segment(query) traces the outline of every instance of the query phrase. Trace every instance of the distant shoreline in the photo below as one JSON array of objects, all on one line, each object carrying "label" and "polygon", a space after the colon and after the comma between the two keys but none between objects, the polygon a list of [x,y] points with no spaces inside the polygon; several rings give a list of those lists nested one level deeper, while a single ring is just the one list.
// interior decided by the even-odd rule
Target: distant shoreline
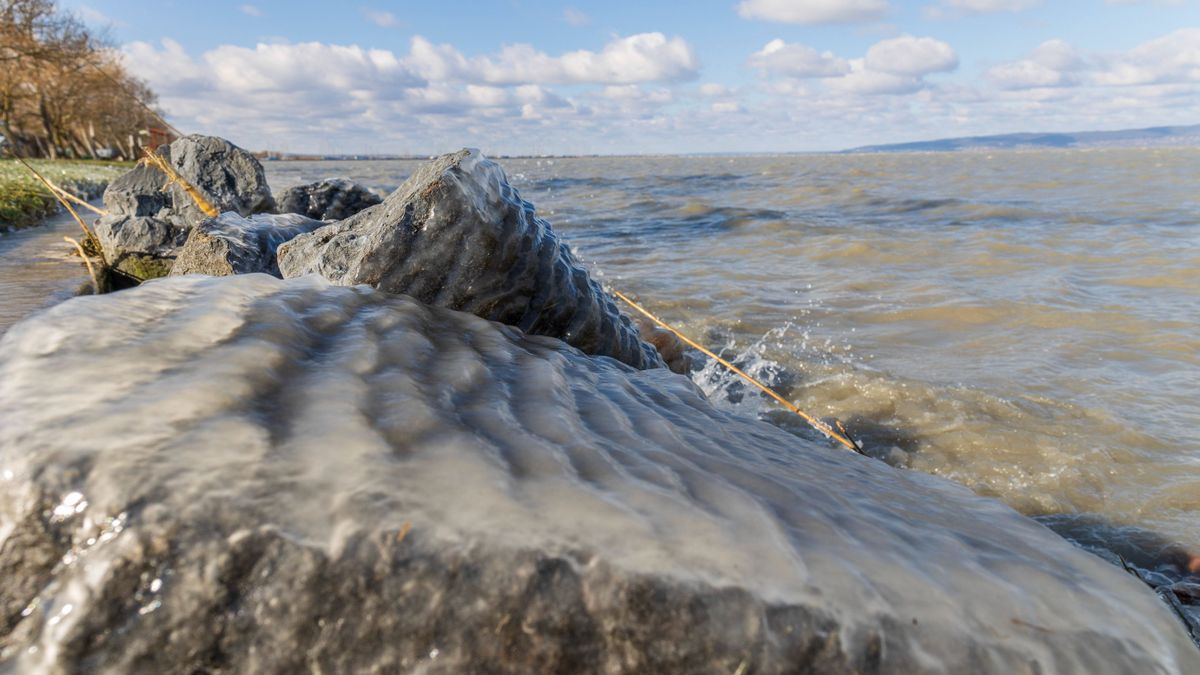
[{"label": "distant shoreline", "polygon": [[[892,146],[872,146],[843,150],[817,151],[681,153],[544,155],[504,155],[488,154],[489,158],[499,161],[520,160],[618,159],[623,158],[720,158],[814,156],[834,156],[880,154],[965,154],[994,152],[1071,151],[1200,149],[1200,139],[1193,143],[1135,144],[1127,145],[1084,145],[1063,147],[1031,145],[1009,146],[975,146],[943,149],[901,148],[892,149]],[[367,155],[327,156],[302,155],[264,159],[260,161],[272,163],[314,162],[427,161],[434,156],[394,156],[390,155],[372,156]]]}]

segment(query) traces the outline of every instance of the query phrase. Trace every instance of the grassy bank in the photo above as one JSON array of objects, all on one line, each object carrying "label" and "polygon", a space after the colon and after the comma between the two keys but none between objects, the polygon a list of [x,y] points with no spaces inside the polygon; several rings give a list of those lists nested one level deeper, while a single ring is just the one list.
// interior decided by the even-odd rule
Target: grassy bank
[{"label": "grassy bank", "polygon": [[[19,228],[35,224],[45,217],[58,211],[58,204],[53,196],[28,170],[15,160],[0,160],[0,230],[15,227]],[[133,163],[98,161],[59,161],[33,160],[29,163],[48,179],[81,197],[89,199],[99,196],[108,182],[128,170]]]}]

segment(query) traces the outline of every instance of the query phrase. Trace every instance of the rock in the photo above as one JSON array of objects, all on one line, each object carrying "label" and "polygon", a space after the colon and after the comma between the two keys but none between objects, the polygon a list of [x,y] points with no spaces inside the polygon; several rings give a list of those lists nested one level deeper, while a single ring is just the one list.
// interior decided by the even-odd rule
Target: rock
[{"label": "rock", "polygon": [[0,672],[253,672],[596,673],[967,672],[1200,673],[1200,655],[1171,614],[1142,583],[995,501],[943,480],[804,441],[772,426],[714,409],[689,380],[662,369],[633,370],[610,359],[590,358],[559,341],[364,287],[335,287],[314,276],[284,281],[264,275],[172,277],[118,294],[71,299],[9,329],[0,345]]},{"label": "rock", "polygon": [[687,375],[693,370],[690,348],[671,332],[659,327],[647,319],[640,317],[635,317],[634,321],[643,339],[654,347],[669,369],[678,374]]},{"label": "rock", "polygon": [[180,249],[170,273],[173,277],[188,274],[203,274],[213,276],[224,276],[236,274],[264,273],[279,277],[280,273],[276,261],[276,250],[278,246],[300,234],[313,230],[326,224],[297,214],[259,214],[244,218],[234,213],[227,213],[204,222],[192,229],[184,246]]},{"label": "rock", "polygon": [[367,188],[346,178],[332,178],[313,183],[291,187],[275,195],[278,213],[294,213],[320,220],[339,220],[347,218],[371,206],[381,203],[383,198]]},{"label": "rock", "polygon": [[178,250],[186,240],[190,228],[178,217],[169,215],[162,217],[122,215],[102,217],[95,222],[93,228],[106,260],[112,268],[138,281],[167,276]]},{"label": "rock", "polygon": [[278,249],[278,263],[285,278],[317,273],[338,285],[367,284],[390,293],[411,295],[425,303],[461,310],[517,327],[528,333],[558,337],[589,354],[610,356],[639,369],[664,365],[654,348],[641,340],[635,327],[545,222],[508,182],[501,168],[475,151],[462,150],[427,163],[381,203],[347,219],[294,239]]},{"label": "rock", "polygon": [[[272,211],[275,206],[261,164],[248,152],[221,138],[198,135],[189,135],[155,151],[167,160],[185,180],[198,189],[209,202],[221,212],[234,211],[244,216]],[[190,227],[208,218],[181,187],[173,184],[166,187],[166,178],[157,168],[142,164],[110,183],[104,194],[104,204],[111,214],[158,217],[179,217],[181,223]]]},{"label": "rock", "polygon": [[[180,186],[168,183],[165,175],[155,167],[141,164],[109,184],[104,194],[104,203],[111,215],[102,217],[95,226],[106,257],[119,271],[140,281],[166,275],[192,227],[208,218]],[[211,204],[222,212],[235,212],[243,216],[274,210],[275,205],[266,182],[262,166],[251,154],[221,138],[191,134],[157,150],[185,180],[198,189]]]}]

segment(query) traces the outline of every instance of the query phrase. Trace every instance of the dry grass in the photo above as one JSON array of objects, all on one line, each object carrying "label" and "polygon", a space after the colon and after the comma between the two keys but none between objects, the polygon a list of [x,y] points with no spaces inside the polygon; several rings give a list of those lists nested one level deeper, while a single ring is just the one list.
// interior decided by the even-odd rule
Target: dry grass
[{"label": "dry grass", "polygon": [[[86,239],[96,244],[96,249],[99,250],[99,242],[92,231],[74,209],[68,199],[68,193],[62,188],[53,183],[23,159],[17,158],[19,162],[39,181],[70,214],[79,225],[84,233]],[[102,252],[99,257],[104,262]]]},{"label": "dry grass", "polygon": [[[59,211],[59,203],[54,192],[37,179],[16,160],[0,160],[0,227],[28,227]],[[78,161],[55,161],[35,160],[28,163],[44,176],[73,196],[92,194],[98,195],[105,185],[129,169],[132,164],[116,162]]]},{"label": "dry grass", "polygon": [[99,277],[95,268],[92,263],[90,258],[85,252],[81,244],[73,238],[63,236],[64,240],[72,244],[75,248],[78,254],[83,260],[86,265],[93,284],[93,294],[97,295],[102,292]]}]

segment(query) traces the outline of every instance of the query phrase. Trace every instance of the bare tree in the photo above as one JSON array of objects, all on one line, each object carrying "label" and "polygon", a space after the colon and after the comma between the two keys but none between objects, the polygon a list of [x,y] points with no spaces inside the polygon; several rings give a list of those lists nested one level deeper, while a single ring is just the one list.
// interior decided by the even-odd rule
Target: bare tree
[{"label": "bare tree", "polygon": [[118,156],[133,158],[138,152],[142,137],[164,128],[168,139],[173,131],[153,107],[155,97],[145,84],[128,74],[103,34],[89,29],[77,16],[61,11],[52,0],[0,0],[0,129],[15,154],[56,158],[60,156],[95,157],[105,148]]}]

